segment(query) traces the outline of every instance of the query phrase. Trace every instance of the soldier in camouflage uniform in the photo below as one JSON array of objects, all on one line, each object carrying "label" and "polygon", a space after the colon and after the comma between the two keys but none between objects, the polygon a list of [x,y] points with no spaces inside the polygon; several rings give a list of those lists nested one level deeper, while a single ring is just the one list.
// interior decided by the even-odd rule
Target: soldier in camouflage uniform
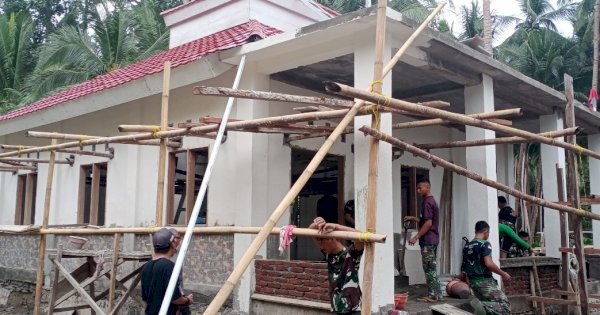
[{"label": "soldier in camouflage uniform", "polygon": [[501,270],[493,261],[491,255],[492,250],[491,245],[487,240],[489,237],[489,225],[484,221],[478,221],[475,226],[476,233],[475,237],[471,242],[467,243],[463,249],[463,261],[461,269],[474,294],[477,298],[470,302],[475,311],[476,315],[482,315],[489,314],[500,315],[511,314],[511,307],[509,302],[505,295],[499,288],[496,281],[492,276],[492,272],[501,276],[504,281],[509,281],[511,278],[509,274]]},{"label": "soldier in camouflage uniform", "polygon": [[433,302],[443,300],[437,273],[437,249],[439,242],[439,233],[438,229],[439,215],[439,209],[435,200],[431,192],[431,183],[427,180],[422,180],[417,185],[417,192],[423,197],[420,218],[408,216],[403,219],[408,220],[417,221],[419,229],[417,234],[409,240],[409,244],[414,245],[418,240],[421,250],[423,268],[425,275],[428,288],[428,296],[417,299],[418,301],[427,302]]},{"label": "soldier in camouflage uniform", "polygon": [[[328,265],[328,274],[331,311],[338,314],[360,314],[362,294],[359,284],[359,279],[358,274],[364,247],[364,243],[360,242],[353,243],[346,247],[343,243],[336,239],[323,237],[314,239],[321,251],[325,254]],[[317,229],[324,233],[328,233],[334,231],[357,231],[353,228],[333,223],[326,223],[323,218],[317,217],[308,228]]]}]

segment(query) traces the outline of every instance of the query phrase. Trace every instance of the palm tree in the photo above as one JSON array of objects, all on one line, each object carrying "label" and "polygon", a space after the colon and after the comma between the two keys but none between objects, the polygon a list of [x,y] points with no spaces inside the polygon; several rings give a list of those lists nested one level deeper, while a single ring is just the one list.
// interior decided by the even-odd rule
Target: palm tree
[{"label": "palm tree", "polygon": [[[460,7],[459,12],[463,32],[460,34],[459,39],[464,40],[478,36],[484,38],[484,17],[477,0],[473,0],[469,6],[464,5]],[[498,15],[492,12],[490,16],[491,22],[491,37],[492,39],[499,34],[505,31],[506,27],[515,22],[515,17]]]},{"label": "palm tree", "polygon": [[87,80],[91,78],[120,68],[164,50],[168,48],[168,32],[157,14],[153,10],[154,0],[145,0],[132,9],[128,7],[122,1],[113,2],[101,1],[98,5],[92,6],[87,14],[89,29],[68,25],[60,28],[54,33],[49,36],[39,55],[38,65],[35,70],[26,87],[29,94],[28,102],[41,98],[60,88],[67,87]]},{"label": "palm tree", "polygon": [[521,19],[517,27],[519,29],[523,29],[527,31],[538,30],[542,28],[546,28],[557,32],[555,21],[562,20],[566,20],[573,16],[577,6],[570,0],[559,0],[558,3],[559,6],[555,9],[552,5],[549,0],[520,0],[519,3],[520,10],[525,19]]},{"label": "palm tree", "polygon": [[30,48],[32,43],[31,40],[33,33],[33,25],[31,19],[24,13],[14,14],[6,15],[0,15],[0,113],[8,111],[16,107],[22,99],[21,88],[26,76],[32,69],[31,62],[32,56]]}]

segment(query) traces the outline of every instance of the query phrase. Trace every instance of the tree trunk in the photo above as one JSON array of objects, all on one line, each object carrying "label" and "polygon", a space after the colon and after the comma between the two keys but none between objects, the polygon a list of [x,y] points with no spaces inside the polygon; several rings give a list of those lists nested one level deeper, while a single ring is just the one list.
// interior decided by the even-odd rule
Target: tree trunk
[{"label": "tree trunk", "polygon": [[599,40],[600,34],[599,36],[600,20],[600,0],[597,0],[596,3],[594,13],[594,40],[593,44],[594,49],[593,54],[593,62],[592,85],[592,89],[597,91],[598,77],[598,68]]},{"label": "tree trunk", "polygon": [[490,0],[483,0],[483,24],[484,32],[483,30],[484,47],[485,51],[492,55],[493,55],[492,42],[491,17],[490,4]]}]

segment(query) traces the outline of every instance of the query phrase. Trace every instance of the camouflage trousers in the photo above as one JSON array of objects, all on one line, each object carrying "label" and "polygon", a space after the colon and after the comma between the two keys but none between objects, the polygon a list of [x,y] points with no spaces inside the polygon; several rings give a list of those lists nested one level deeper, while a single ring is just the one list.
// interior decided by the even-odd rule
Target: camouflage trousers
[{"label": "camouflage trousers", "polygon": [[482,304],[487,314],[498,315],[502,315],[511,314],[511,306],[504,292],[500,290],[495,279],[488,279],[471,282],[470,286],[475,296]]},{"label": "camouflage trousers", "polygon": [[421,249],[422,261],[428,289],[429,297],[436,300],[442,300],[442,295],[438,279],[437,268],[437,245],[432,245],[422,244]]}]

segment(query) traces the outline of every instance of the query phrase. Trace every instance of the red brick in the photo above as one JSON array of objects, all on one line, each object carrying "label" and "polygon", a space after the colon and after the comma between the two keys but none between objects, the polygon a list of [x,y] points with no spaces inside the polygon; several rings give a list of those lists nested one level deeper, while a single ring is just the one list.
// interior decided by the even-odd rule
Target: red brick
[{"label": "red brick", "polygon": [[274,292],[275,291],[271,288],[265,287],[261,287],[256,289],[256,292],[266,294],[273,294]]},{"label": "red brick", "polygon": [[303,273],[305,269],[301,267],[291,267],[290,270],[293,273]]},{"label": "red brick", "polygon": [[275,289],[275,294],[280,295],[289,295],[289,290],[279,289]]},{"label": "red brick", "polygon": [[271,282],[267,285],[271,288],[273,288],[277,289],[281,288],[281,284],[280,284],[276,282]]},{"label": "red brick", "polygon": [[279,271],[287,271],[285,272],[289,271],[289,267],[280,265],[278,265],[274,267],[274,270]]},{"label": "red brick", "polygon": [[309,274],[297,274],[296,277],[297,279],[308,280],[312,278],[313,277]]},{"label": "red brick", "polygon": [[308,292],[304,294],[304,298],[314,300],[319,300],[319,296],[320,295],[313,293]]},{"label": "red brick", "polygon": [[305,286],[300,286],[296,288],[296,290],[302,292],[306,292],[311,291],[311,288],[309,288]]},{"label": "red brick", "polygon": [[257,281],[256,283],[256,287],[266,287],[268,286],[268,282],[261,281]]},{"label": "red brick", "polygon": [[288,293],[292,296],[296,297],[300,297],[304,296],[304,292],[298,291],[291,291]]},{"label": "red brick", "polygon": [[283,289],[293,290],[296,289],[296,286],[295,286],[291,284],[282,284],[281,287]]},{"label": "red brick", "polygon": [[290,284],[297,285],[301,285],[303,284],[302,280],[296,279],[289,279],[288,282]]}]

